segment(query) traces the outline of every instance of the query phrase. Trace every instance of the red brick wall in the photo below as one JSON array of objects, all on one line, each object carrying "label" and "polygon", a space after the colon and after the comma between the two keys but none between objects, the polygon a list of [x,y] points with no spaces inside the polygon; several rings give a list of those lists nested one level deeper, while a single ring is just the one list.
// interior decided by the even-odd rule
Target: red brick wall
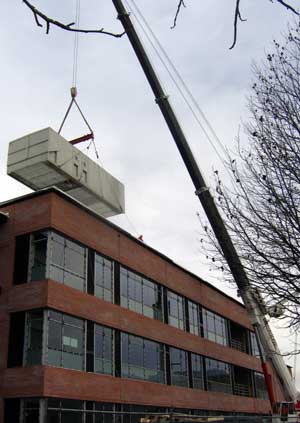
[{"label": "red brick wall", "polygon": [[[0,397],[17,397],[45,395],[128,403],[160,405],[164,406],[232,410],[250,412],[269,410],[268,402],[250,398],[241,398],[219,393],[213,393],[146,382],[121,379],[62,369],[36,367],[2,370],[6,367],[9,312],[41,307],[50,307],[145,337],[219,359],[261,371],[260,363],[256,358],[192,335],[75,290],[52,281],[43,281],[12,287],[14,247],[14,237],[19,234],[49,227],[55,228],[88,246],[151,278],[238,323],[251,328],[247,313],[242,306],[170,262],[163,259],[160,255],[149,249],[142,243],[134,240],[73,204],[54,193],[47,193],[30,199],[26,199],[1,209],[10,212],[10,221],[0,227],[0,285],[2,289],[0,300]],[[3,423],[0,402],[0,423]]]},{"label": "red brick wall", "polygon": [[7,397],[18,395],[23,396],[25,391],[27,396],[39,396],[69,398],[84,400],[102,401],[115,403],[149,405],[155,405],[163,407],[176,407],[256,413],[269,411],[269,401],[250,398],[238,398],[228,394],[213,392],[209,392],[159,384],[127,379],[119,379],[108,376],[57,368],[36,366],[26,369],[8,369],[4,375],[4,387]]}]

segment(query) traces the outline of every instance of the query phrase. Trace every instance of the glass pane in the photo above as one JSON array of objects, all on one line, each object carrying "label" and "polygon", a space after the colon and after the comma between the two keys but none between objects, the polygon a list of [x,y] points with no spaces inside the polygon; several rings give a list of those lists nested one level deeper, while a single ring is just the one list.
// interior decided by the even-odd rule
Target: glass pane
[{"label": "glass pane", "polygon": [[73,274],[67,271],[64,271],[64,283],[69,286],[79,290],[84,291],[84,279],[79,276]]},{"label": "glass pane", "polygon": [[26,330],[26,353],[25,351],[26,363],[28,365],[41,364],[42,356],[42,349],[43,327],[43,315],[41,311],[36,311],[38,312],[33,312],[27,313]]},{"label": "glass pane", "polygon": [[63,269],[58,267],[54,265],[50,265],[50,272],[49,276],[52,280],[63,283],[64,281],[64,273]]},{"label": "glass pane", "polygon": [[65,368],[73,369],[78,370],[83,370],[83,355],[76,354],[63,351],[62,356],[62,366]]},{"label": "glass pane", "polygon": [[48,408],[47,415],[47,423],[60,423],[60,415],[59,411],[49,410]]},{"label": "glass pane", "polygon": [[143,339],[131,336],[129,338],[129,361],[130,365],[143,367]]},{"label": "glass pane", "polygon": [[112,289],[112,276],[113,276],[112,272],[112,268],[111,263],[107,264],[106,264],[104,268],[104,274],[103,276],[104,280],[104,284],[105,288],[110,289]]},{"label": "glass pane", "polygon": [[82,319],[78,318],[65,314],[63,316],[64,323],[68,325],[70,325],[83,329],[84,327],[84,321]]},{"label": "glass pane", "polygon": [[85,249],[77,244],[69,240],[66,240],[65,259],[65,268],[81,276],[82,277],[84,277],[85,271]]},{"label": "glass pane", "polygon": [[188,386],[187,362],[187,355],[185,351],[173,348],[170,348],[170,353],[171,375],[171,380],[173,385],[184,386]]},{"label": "glass pane", "polygon": [[67,325],[64,325],[63,330],[63,336],[62,340],[63,350],[68,352],[77,353],[82,353],[83,347],[83,333],[82,329],[76,327],[72,327]]},{"label": "glass pane", "polygon": [[61,336],[62,328],[62,324],[58,322],[51,320],[50,320],[48,324],[48,346],[50,349],[59,350],[61,349],[62,341],[62,334]]},{"label": "glass pane", "polygon": [[57,239],[52,239],[52,251],[51,262],[61,267],[64,267],[64,239],[56,234],[54,235],[53,233],[53,236]]},{"label": "glass pane", "polygon": [[33,246],[34,260],[33,265],[31,271],[31,279],[32,281],[36,280],[45,279],[46,275],[46,269],[47,247],[47,233],[40,233],[40,232],[33,235]]},{"label": "glass pane", "polygon": [[155,292],[154,285],[147,282],[147,284],[144,284],[143,287],[143,303],[148,306],[150,307],[154,307],[156,303],[156,297]]},{"label": "glass pane", "polygon": [[80,411],[73,412],[69,411],[62,411],[61,416],[61,423],[82,423],[83,421],[83,413]]},{"label": "glass pane", "polygon": [[47,356],[47,364],[50,365],[58,367],[61,367],[62,365],[62,354],[61,350],[53,350],[49,348],[48,347]]}]

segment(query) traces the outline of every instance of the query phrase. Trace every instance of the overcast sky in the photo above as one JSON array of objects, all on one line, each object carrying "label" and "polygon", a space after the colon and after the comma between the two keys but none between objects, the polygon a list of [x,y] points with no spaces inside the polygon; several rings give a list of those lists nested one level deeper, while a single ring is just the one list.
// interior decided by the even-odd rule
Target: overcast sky
[{"label": "overcast sky", "polygon": [[[234,290],[222,284],[218,274],[210,272],[198,242],[201,229],[195,213],[201,210],[189,177],[161,115],[148,85],[126,37],[117,39],[101,35],[81,35],[79,39],[78,74],[78,102],[85,113],[96,135],[96,142],[103,166],[126,185],[126,215],[110,219],[136,236],[143,234],[145,242],[228,293],[235,296]],[[238,132],[241,120],[247,117],[245,106],[251,83],[251,63],[262,60],[273,39],[279,39],[293,15],[283,8],[266,0],[241,0],[241,13],[248,21],[239,25],[237,46],[232,50],[228,49],[232,42],[233,30],[234,0],[186,0],[186,6],[180,14],[176,29],[170,29],[177,4],[177,0],[135,0],[153,30],[200,105],[225,147],[230,148]],[[74,34],[52,27],[49,35],[36,26],[31,11],[19,0],[4,0],[1,6],[0,27],[1,83],[0,202],[27,193],[29,189],[6,175],[6,155],[9,141],[48,126],[58,130],[70,99],[69,90],[72,84]],[[212,169],[221,169],[221,163],[174,87],[150,46],[146,43],[147,50],[178,116],[199,164],[209,184],[212,185]],[[110,0],[84,0],[81,7],[81,28],[101,28],[116,32],[123,31]],[[75,13],[75,0],[37,0],[33,3],[45,13],[66,23],[73,21]],[[85,134],[87,130],[75,111],[70,117],[63,134],[67,139]],[[284,350],[289,349],[288,338],[280,332],[279,339]],[[298,9],[300,1],[291,0],[290,4]]]}]

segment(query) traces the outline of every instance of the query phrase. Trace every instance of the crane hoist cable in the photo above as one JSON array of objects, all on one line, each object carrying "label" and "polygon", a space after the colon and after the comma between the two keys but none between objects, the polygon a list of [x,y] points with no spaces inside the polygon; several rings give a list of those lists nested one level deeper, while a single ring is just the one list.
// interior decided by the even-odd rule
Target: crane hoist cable
[{"label": "crane hoist cable", "polygon": [[[78,91],[77,90],[77,79],[78,61],[79,39],[79,33],[75,32],[74,40],[73,61],[72,86],[70,90],[71,100],[59,129],[58,132],[60,134],[68,116],[73,105],[75,104],[83,120],[88,128],[90,132],[87,134],[72,140],[69,142],[73,145],[82,142],[90,140],[94,145],[95,153],[98,159],[99,156],[94,142],[94,132],[91,127],[81,109],[76,99]],[[75,22],[78,29],[80,20],[80,0],[76,0],[76,5]]]}]

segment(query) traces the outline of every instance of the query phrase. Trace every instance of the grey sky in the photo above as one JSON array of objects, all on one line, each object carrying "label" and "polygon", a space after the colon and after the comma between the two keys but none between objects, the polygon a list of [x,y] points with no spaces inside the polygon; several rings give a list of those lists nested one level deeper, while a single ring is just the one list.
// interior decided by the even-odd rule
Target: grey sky
[{"label": "grey sky", "polygon": [[[198,241],[200,228],[195,213],[200,210],[192,185],[142,72],[126,37],[116,39],[99,35],[82,35],[79,40],[78,101],[88,118],[96,134],[96,141],[104,167],[125,184],[127,215],[111,219],[116,223],[136,235],[143,234],[146,243],[166,254],[179,263],[233,295],[234,291],[217,280],[201,255]],[[139,6],[225,146],[229,148],[238,132],[241,117],[246,117],[245,98],[251,85],[250,65],[254,58],[258,62],[269,48],[273,37],[279,38],[288,21],[294,18],[285,9],[267,0],[242,0],[242,14],[248,21],[239,25],[238,41],[234,51],[227,50],[232,41],[234,0],[186,0],[187,7],[182,10],[176,29],[170,30],[177,0],[135,0]],[[35,25],[31,12],[18,0],[5,0],[1,6],[0,27],[1,83],[0,202],[30,191],[26,187],[6,176],[6,158],[8,142],[27,133],[49,126],[57,130],[70,100],[69,91],[72,81],[73,35],[52,27],[49,35]],[[168,93],[207,180],[211,181],[212,168],[220,168],[219,160],[209,145],[153,53],[147,45],[152,60]],[[84,0],[81,9],[81,27],[102,28],[118,32],[122,30],[110,0]],[[75,12],[75,0],[36,0],[34,4],[50,15],[67,23],[73,21]],[[64,133],[67,138],[81,135],[87,131],[76,112],[71,117]],[[299,7],[299,1],[291,0],[292,6]]]}]

